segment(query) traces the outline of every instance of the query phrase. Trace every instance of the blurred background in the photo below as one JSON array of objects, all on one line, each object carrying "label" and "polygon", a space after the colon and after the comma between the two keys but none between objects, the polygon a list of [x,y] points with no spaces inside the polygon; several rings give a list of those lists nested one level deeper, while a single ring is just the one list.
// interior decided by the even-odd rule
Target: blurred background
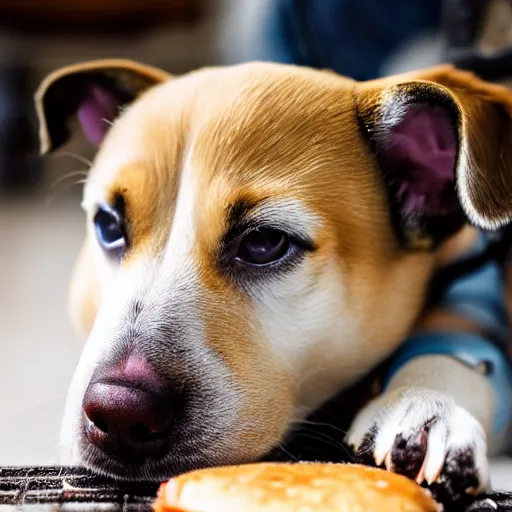
[{"label": "blurred background", "polygon": [[[362,80],[451,60],[492,79],[506,82],[512,66],[507,49],[512,42],[512,1],[501,0],[265,0],[0,0],[0,465],[56,463],[58,431],[65,394],[81,350],[81,341],[76,338],[66,316],[67,285],[82,236],[84,220],[80,208],[81,181],[72,172],[87,169],[87,160],[94,156],[93,150],[79,135],[62,151],[42,161],[37,155],[37,131],[31,97],[40,80],[53,69],[82,60],[112,57],[136,59],[179,74],[204,65],[233,63],[256,59],[280,61],[325,68]],[[495,481],[506,486],[506,459],[494,465]]]}]

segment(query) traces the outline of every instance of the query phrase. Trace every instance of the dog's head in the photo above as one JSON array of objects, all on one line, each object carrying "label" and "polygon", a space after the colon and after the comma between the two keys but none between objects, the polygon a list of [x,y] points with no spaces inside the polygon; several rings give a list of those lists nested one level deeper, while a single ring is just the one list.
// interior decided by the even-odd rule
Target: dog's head
[{"label": "dog's head", "polygon": [[256,460],[278,444],[292,424],[339,389],[351,383],[391,353],[407,333],[419,312],[436,259],[436,248],[462,226],[465,215],[479,226],[493,229],[512,218],[511,188],[510,101],[506,90],[447,67],[361,84],[329,73],[281,65],[258,63],[198,71],[176,79],[159,70],[124,61],[101,61],[65,68],[47,78],[36,94],[44,153],[54,150],[68,140],[68,124],[76,115],[86,135],[100,147],[85,188],[83,205],[87,214],[87,235],[72,284],[71,301],[73,321],[88,339],[68,396],[62,438],[66,462],[82,462],[108,474],[133,478],[165,478],[174,472],[203,466]]}]

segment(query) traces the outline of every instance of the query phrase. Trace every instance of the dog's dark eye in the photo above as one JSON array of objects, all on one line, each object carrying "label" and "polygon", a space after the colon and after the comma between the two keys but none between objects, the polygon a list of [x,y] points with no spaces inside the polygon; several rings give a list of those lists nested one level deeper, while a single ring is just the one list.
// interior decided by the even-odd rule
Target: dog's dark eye
[{"label": "dog's dark eye", "polygon": [[239,245],[236,258],[244,262],[253,265],[266,265],[276,261],[284,257],[287,253],[290,247],[290,241],[287,235],[280,231],[269,228],[259,228],[251,231],[242,239]]},{"label": "dog's dark eye", "polygon": [[100,207],[94,217],[94,222],[97,239],[104,250],[113,255],[120,257],[126,248],[126,239],[124,227],[122,219],[116,212],[105,207]]}]

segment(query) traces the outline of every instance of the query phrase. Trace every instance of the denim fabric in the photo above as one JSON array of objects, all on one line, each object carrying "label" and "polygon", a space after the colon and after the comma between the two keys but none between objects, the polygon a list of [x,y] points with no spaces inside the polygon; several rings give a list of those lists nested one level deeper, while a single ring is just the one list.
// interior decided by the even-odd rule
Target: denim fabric
[{"label": "denim fabric", "polygon": [[304,65],[319,68],[326,68],[358,80],[368,80],[380,76],[380,68],[387,58],[401,45],[411,38],[423,32],[436,30],[439,25],[441,13],[441,0],[416,0],[412,1],[396,0],[276,0],[270,3],[271,7],[265,27],[265,38],[269,42],[267,60]]}]

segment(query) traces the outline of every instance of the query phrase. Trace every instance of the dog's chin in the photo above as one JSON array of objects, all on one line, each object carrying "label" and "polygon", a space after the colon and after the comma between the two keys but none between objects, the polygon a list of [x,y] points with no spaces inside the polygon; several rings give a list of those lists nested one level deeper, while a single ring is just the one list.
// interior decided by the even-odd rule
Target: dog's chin
[{"label": "dog's chin", "polygon": [[134,482],[161,482],[176,475],[202,467],[207,467],[210,465],[199,466],[196,460],[188,460],[183,457],[164,459],[157,461],[149,460],[137,465],[132,465],[121,463],[104,454],[91,446],[83,457],[83,465],[88,469],[99,475],[118,480]]},{"label": "dog's chin", "polygon": [[158,460],[148,459],[140,463],[134,464],[123,463],[116,460],[95,447],[89,445],[82,450],[81,459],[81,464],[98,475],[117,480],[135,482],[162,482],[174,476],[193,470],[228,464],[234,462],[225,460],[221,457],[213,459],[209,456],[199,454],[191,455],[174,455],[170,453]]},{"label": "dog's chin", "polygon": [[79,443],[78,455],[79,459],[77,465],[82,466],[101,476],[121,481],[140,482],[162,482],[174,476],[190,471],[212,467],[256,462],[263,459],[263,457],[254,457],[234,456],[233,450],[225,449],[214,450],[210,447],[198,448],[192,452],[179,449],[179,445],[173,448],[167,453],[158,458],[150,458],[134,464],[119,461],[92,445],[82,438]]}]

